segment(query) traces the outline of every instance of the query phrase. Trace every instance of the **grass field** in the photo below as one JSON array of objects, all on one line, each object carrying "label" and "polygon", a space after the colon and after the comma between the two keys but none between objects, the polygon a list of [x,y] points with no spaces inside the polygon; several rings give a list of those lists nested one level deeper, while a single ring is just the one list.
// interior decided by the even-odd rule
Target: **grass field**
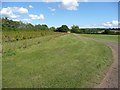
[{"label": "grass field", "polygon": [[35,30],[37,31],[33,30],[19,30],[19,29],[15,31],[10,31],[8,28],[8,31],[3,31],[2,34],[2,42],[12,42],[22,40],[35,38],[40,37],[52,35],[57,33],[49,30],[43,30],[41,31],[37,30],[39,31]]},{"label": "grass field", "polygon": [[81,34],[81,36],[89,37],[94,38],[107,40],[117,43],[118,43],[118,35],[107,35],[95,34]]},{"label": "grass field", "polygon": [[0,89],[2,89],[2,55],[0,53]]},{"label": "grass field", "polygon": [[[91,40],[91,41],[88,40],[84,38],[78,38],[72,35],[72,34],[69,34],[60,36],[62,35],[54,36],[53,34],[53,38],[52,38],[48,40],[48,38],[35,38],[31,40],[33,41],[35,40],[41,42],[24,48],[15,48],[15,53],[13,54],[7,54],[3,56],[3,87],[26,88],[60,88],[64,87],[69,88],[79,88],[79,87],[83,88],[92,87],[102,78],[103,74],[111,64],[112,62],[112,54],[111,49],[104,45]],[[19,47],[19,44],[14,43],[19,43],[23,41],[19,41],[17,42],[8,42],[10,43],[8,44],[12,43],[11,47],[13,48],[13,43],[14,44],[18,47]],[[4,49],[10,48],[10,47],[7,43],[3,44]]]},{"label": "grass field", "polygon": [[2,89],[2,32],[0,30],[0,89]]},{"label": "grass field", "polygon": [[22,40],[11,42],[3,42],[2,50],[3,48],[2,52],[4,53],[3,56],[3,57],[7,55],[8,56],[14,55],[18,49],[19,52],[20,49],[24,49],[29,47],[29,48],[34,45],[40,44],[46,41],[46,42],[49,41],[49,40],[59,36],[63,34],[57,33],[59,34],[55,33],[57,34],[42,37],[38,37],[33,39],[28,39]]}]

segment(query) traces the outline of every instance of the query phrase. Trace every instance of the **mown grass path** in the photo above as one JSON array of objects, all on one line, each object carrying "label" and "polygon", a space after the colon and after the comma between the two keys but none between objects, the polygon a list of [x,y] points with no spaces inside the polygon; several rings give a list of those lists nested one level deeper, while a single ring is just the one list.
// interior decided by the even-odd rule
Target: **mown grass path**
[{"label": "mown grass path", "polygon": [[[112,52],[110,48],[103,44],[90,40],[83,38],[82,37],[78,39],[77,37],[72,34],[67,34],[62,36],[51,38],[53,39],[48,40],[48,38],[34,39],[31,41],[36,41],[35,45],[27,46],[26,48],[22,48],[18,49],[16,45],[17,50],[16,50],[15,54],[8,54],[4,55],[3,60],[3,83],[2,83],[4,88],[89,88],[93,87],[96,83],[98,81],[100,81],[103,76],[105,70],[106,71],[112,63]],[[5,50],[6,52],[6,47],[11,47],[7,44],[5,47],[4,43]],[[15,44],[18,45],[19,48],[19,44]],[[36,42],[41,42],[39,43]]]},{"label": "mown grass path", "polygon": [[[95,88],[118,88],[118,45],[120,44],[114,43],[108,40],[104,40],[95,38],[82,36],[83,37],[84,37],[90,40],[94,40],[98,42],[103,43],[109,47],[111,48],[113,56],[114,61],[113,62],[113,63],[109,69],[107,73],[106,71],[106,73],[100,84],[99,83],[96,87],[95,85]],[[81,35],[75,34],[73,34],[79,37]]]},{"label": "mown grass path", "polygon": [[115,44],[120,43],[117,41],[119,41],[118,37],[120,36],[118,35],[110,35],[98,34],[81,34],[81,36],[84,36],[90,38],[88,37],[93,38],[94,38],[98,40],[106,40],[108,43],[108,41],[110,42],[117,43]]}]

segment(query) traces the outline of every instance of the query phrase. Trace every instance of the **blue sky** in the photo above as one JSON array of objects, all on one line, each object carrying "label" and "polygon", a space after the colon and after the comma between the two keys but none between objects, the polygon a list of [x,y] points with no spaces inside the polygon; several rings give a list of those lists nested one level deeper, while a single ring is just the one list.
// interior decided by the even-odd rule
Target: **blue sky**
[{"label": "blue sky", "polygon": [[26,23],[28,22],[34,24],[46,24],[49,26],[53,26],[57,27],[63,25],[61,24],[65,24],[69,26],[69,27],[72,25],[78,25],[81,27],[117,27],[118,23],[118,3],[116,2],[78,2],[75,0],[72,1],[70,0],[72,2],[3,2],[2,5],[1,13],[3,17],[6,16],[13,20],[20,20]]}]

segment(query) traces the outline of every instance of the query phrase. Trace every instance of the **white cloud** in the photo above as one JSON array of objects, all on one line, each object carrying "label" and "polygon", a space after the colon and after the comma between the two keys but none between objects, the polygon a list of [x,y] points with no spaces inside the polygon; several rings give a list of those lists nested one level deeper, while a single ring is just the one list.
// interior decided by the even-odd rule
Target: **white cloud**
[{"label": "white cloud", "polygon": [[13,11],[9,8],[2,8],[0,12],[0,15],[5,17],[12,18],[18,18],[20,16],[13,14]]},{"label": "white cloud", "polygon": [[31,23],[32,20],[30,19],[23,19],[21,20],[25,23]]},{"label": "white cloud", "polygon": [[78,2],[88,2],[90,0],[78,0]]},{"label": "white cloud", "polygon": [[43,2],[60,2],[62,0],[43,0]]},{"label": "white cloud", "polygon": [[107,22],[102,24],[104,25],[102,26],[107,27],[111,27],[112,26],[111,22]]},{"label": "white cloud", "polygon": [[118,27],[118,20],[112,20],[114,21],[103,23],[102,25],[105,27],[111,28]]},{"label": "white cloud", "polygon": [[11,19],[14,21],[21,21],[18,19]]},{"label": "white cloud", "polygon": [[118,20],[113,20],[112,23],[114,26],[118,26],[118,22],[119,24]]},{"label": "white cloud", "polygon": [[14,21],[21,21],[25,23],[31,23],[32,20],[30,19],[23,19],[17,18],[19,19],[11,19]]},{"label": "white cloud", "polygon": [[77,10],[79,8],[77,8],[79,5],[78,0],[62,0],[62,4],[58,7],[60,7],[67,10]]},{"label": "white cloud", "polygon": [[7,7],[6,9],[13,11],[11,12],[16,12],[22,14],[28,13],[28,9],[21,7]]},{"label": "white cloud", "polygon": [[33,20],[44,20],[45,19],[43,14],[38,15],[40,16],[31,14],[28,16]]},{"label": "white cloud", "polygon": [[33,8],[33,6],[31,5],[29,5],[29,8]]},{"label": "white cloud", "polygon": [[79,26],[82,28],[118,28],[118,24],[119,24],[118,20],[112,20],[114,21],[104,23],[102,24],[97,24],[85,25]]},{"label": "white cloud", "polygon": [[[89,0],[44,0],[44,2],[61,2],[61,4],[57,7],[62,8],[68,10],[77,10],[79,8],[77,8],[79,5],[78,1],[82,1],[85,2]],[[53,9],[53,11],[54,11],[54,10]]]},{"label": "white cloud", "polygon": [[23,14],[26,13],[28,13],[28,10],[26,8],[20,7],[21,8],[17,7],[16,6],[16,10],[15,8],[16,12]]},{"label": "white cloud", "polygon": [[6,8],[2,8],[0,11],[1,16],[12,18],[18,18],[20,16],[15,13],[23,14],[28,13],[28,10],[26,8],[20,7],[8,7]]},{"label": "white cloud", "polygon": [[21,19],[24,21],[31,21],[31,19]]},{"label": "white cloud", "polygon": [[53,12],[57,10],[56,9],[49,7],[47,8],[49,9]]},{"label": "white cloud", "polygon": [[[64,0],[41,0],[44,2],[62,2]],[[91,0],[89,0],[77,0],[80,2],[87,2]],[[69,3],[69,0],[65,0],[68,1]],[[93,1],[94,1],[95,0],[93,0]]]}]

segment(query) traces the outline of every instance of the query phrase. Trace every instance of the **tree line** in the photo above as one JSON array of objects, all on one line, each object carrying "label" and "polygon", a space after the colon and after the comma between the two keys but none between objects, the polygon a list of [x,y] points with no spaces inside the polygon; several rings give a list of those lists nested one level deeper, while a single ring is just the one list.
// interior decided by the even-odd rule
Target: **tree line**
[{"label": "tree line", "polygon": [[5,17],[6,18],[1,18],[2,22],[2,30],[5,31],[10,31],[11,29],[11,31],[15,30],[13,31],[20,30],[28,30],[26,31],[31,30],[37,31],[42,30],[48,30],[56,32],[66,32],[70,31],[72,33],[88,34],[100,34],[98,33],[105,34],[120,34],[119,29],[117,28],[81,28],[77,25],[70,26],[72,27],[70,28],[69,29],[67,25],[63,25],[60,27],[54,28],[56,27],[49,27],[45,24],[32,25],[31,23],[24,23],[20,21],[16,21],[10,20],[9,19]]},{"label": "tree line", "polygon": [[1,18],[0,20],[3,22],[1,23],[2,29],[2,41],[5,42],[10,42],[22,40],[30,39],[38,37],[48,36],[49,35],[53,35],[57,33],[52,30],[54,28],[50,27],[52,28],[48,28],[48,26],[44,24],[42,25],[38,24],[40,25],[33,25],[29,23],[24,23],[20,21],[16,21],[10,20],[7,18]]}]

